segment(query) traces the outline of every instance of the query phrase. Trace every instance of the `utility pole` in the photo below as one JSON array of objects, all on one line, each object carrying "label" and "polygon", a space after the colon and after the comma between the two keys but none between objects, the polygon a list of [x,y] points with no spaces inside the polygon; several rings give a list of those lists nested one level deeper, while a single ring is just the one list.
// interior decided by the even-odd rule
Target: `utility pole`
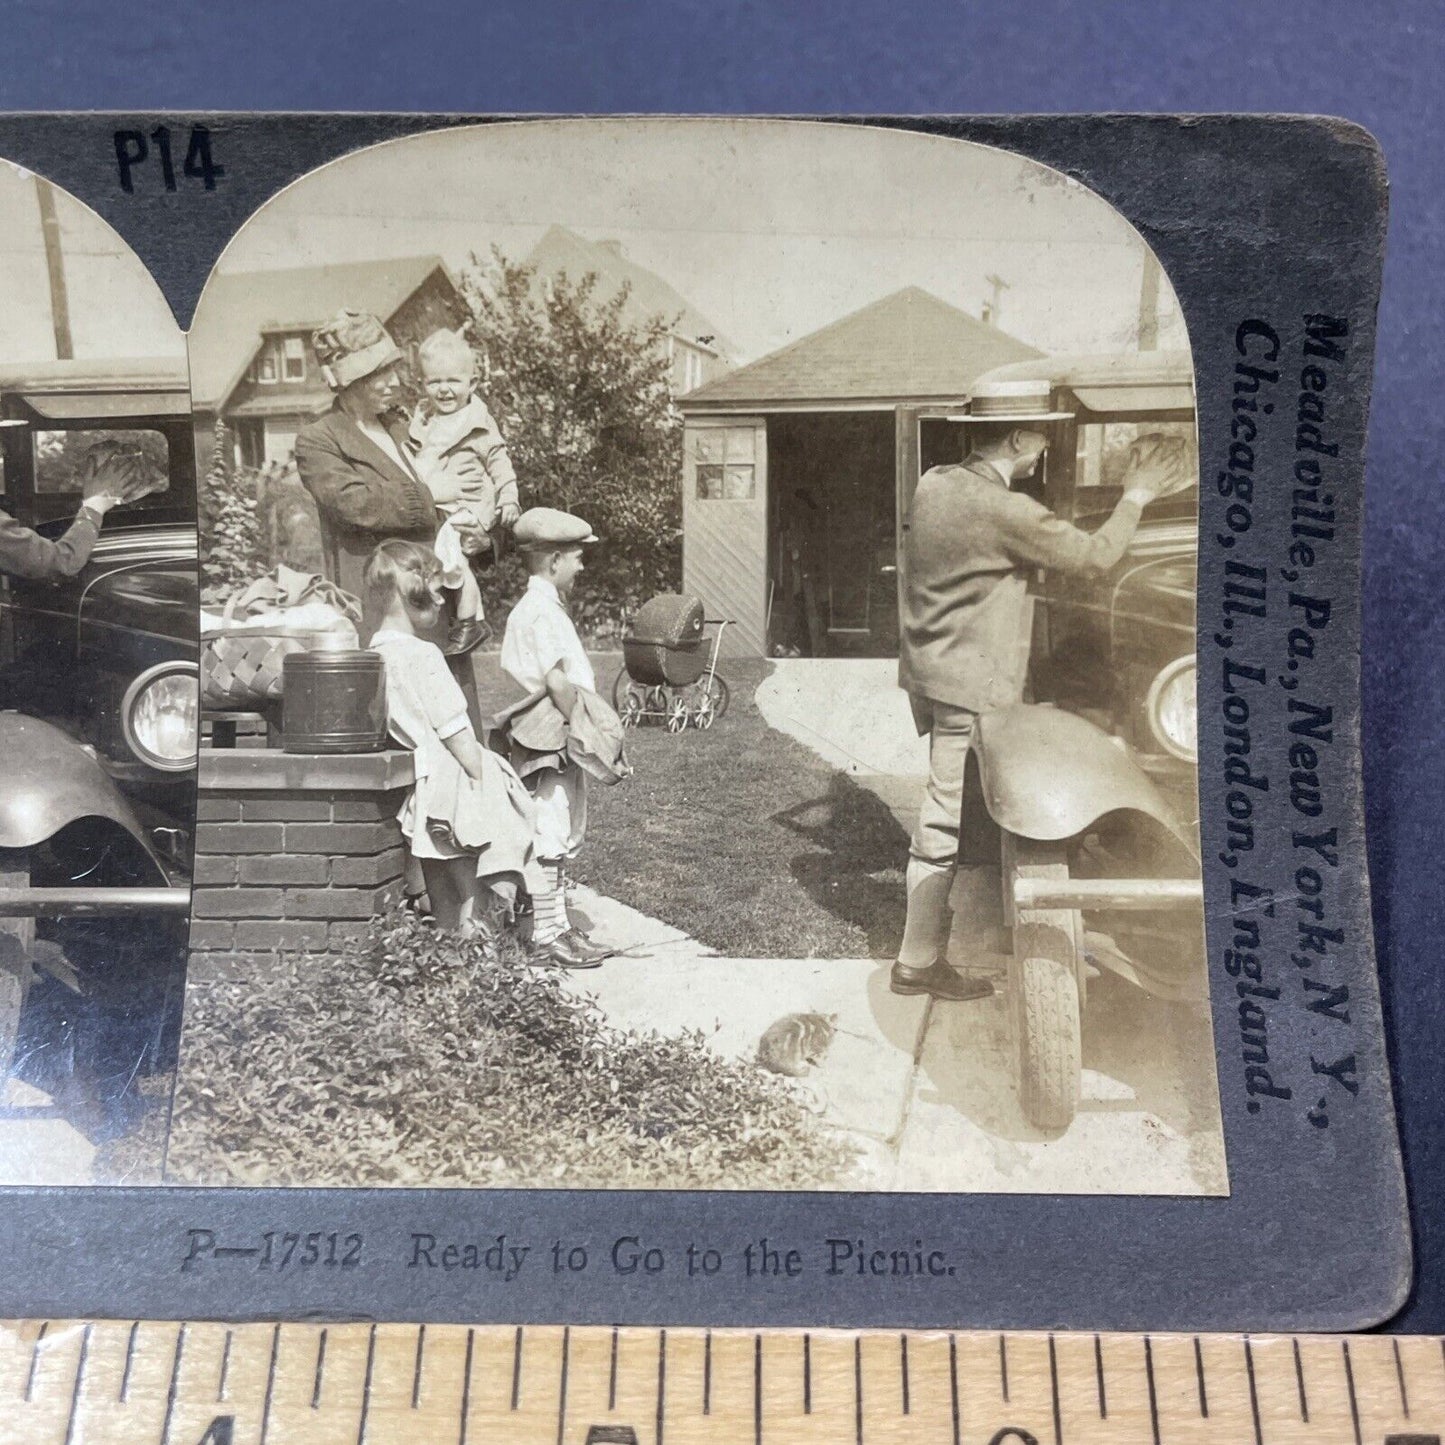
[{"label": "utility pole", "polygon": [[1010,284],[996,274],[990,273],[983,278],[991,290],[990,298],[984,302],[982,319],[987,324],[998,326],[1001,309],[1001,295],[1003,291],[1010,288]]},{"label": "utility pole", "polygon": [[1159,300],[1161,273],[1160,263],[1151,248],[1146,245],[1141,283],[1139,322],[1139,350],[1149,352],[1158,348],[1159,313]]},{"label": "utility pole", "polygon": [[63,260],[60,224],[56,212],[53,190],[48,182],[37,175],[35,181],[42,233],[48,273],[56,356],[60,360],[72,359],[74,354]]}]

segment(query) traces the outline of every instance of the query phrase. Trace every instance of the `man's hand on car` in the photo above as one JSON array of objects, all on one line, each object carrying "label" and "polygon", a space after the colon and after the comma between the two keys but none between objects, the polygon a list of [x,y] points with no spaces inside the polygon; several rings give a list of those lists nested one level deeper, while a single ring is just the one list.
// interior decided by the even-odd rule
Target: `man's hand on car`
[{"label": "man's hand on car", "polygon": [[1184,489],[1194,481],[1187,460],[1188,444],[1185,438],[1155,433],[1148,433],[1136,439],[1129,447],[1122,479],[1124,495],[1141,506]]}]

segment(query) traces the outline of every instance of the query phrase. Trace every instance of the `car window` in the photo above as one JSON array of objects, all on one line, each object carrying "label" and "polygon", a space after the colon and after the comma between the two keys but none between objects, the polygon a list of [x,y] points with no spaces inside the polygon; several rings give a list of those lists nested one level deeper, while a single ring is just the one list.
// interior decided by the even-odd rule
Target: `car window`
[{"label": "car window", "polygon": [[1193,445],[1195,425],[1187,421],[1130,420],[1125,421],[1087,422],[1078,426],[1078,444],[1074,485],[1081,490],[1087,488],[1121,488],[1123,471],[1130,445],[1142,436],[1150,434],[1185,438]]},{"label": "car window", "polygon": [[110,465],[131,478],[129,506],[145,507],[168,491],[170,479],[169,439],[157,428],[104,428],[82,427],[39,431],[33,433],[35,491],[41,496],[79,494],[92,470]]}]

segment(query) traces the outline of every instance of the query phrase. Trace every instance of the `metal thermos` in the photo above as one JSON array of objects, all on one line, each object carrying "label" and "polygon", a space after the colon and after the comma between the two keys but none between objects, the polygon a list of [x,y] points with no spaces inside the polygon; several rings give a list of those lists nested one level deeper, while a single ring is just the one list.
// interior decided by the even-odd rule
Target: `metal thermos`
[{"label": "metal thermos", "polygon": [[319,650],[288,654],[283,661],[282,719],[283,747],[286,752],[314,754],[361,753],[379,751],[387,745],[387,718],[383,661],[377,652],[362,650]]}]

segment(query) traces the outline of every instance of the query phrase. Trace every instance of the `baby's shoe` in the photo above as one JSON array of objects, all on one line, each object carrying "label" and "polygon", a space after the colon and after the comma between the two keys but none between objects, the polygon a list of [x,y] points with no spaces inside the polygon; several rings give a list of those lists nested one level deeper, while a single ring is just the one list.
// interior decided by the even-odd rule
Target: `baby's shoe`
[{"label": "baby's shoe", "polygon": [[449,629],[447,643],[443,650],[446,656],[451,657],[467,655],[491,637],[493,631],[484,619],[477,618],[455,621]]}]

